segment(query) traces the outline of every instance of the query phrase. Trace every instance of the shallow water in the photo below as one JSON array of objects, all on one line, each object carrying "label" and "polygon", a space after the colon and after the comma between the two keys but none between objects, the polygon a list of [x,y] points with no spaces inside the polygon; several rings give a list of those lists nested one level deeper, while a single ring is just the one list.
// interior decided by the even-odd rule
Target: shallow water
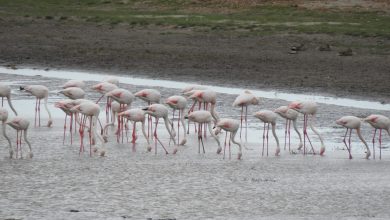
[{"label": "shallow water", "polygon": [[[249,115],[248,142],[246,146],[252,150],[243,150],[243,161],[236,161],[237,147],[232,145],[232,159],[224,159],[215,153],[217,146],[214,140],[208,136],[205,142],[206,154],[198,154],[197,137],[192,133],[189,138],[188,144],[180,149],[177,155],[165,155],[159,146],[157,154],[146,152],[145,142],[140,132],[136,147],[137,151],[133,153],[131,144],[118,144],[112,136],[106,146],[108,155],[104,158],[89,157],[87,152],[80,156],[78,152],[78,138],[71,147],[67,136],[66,145],[62,145],[63,113],[53,107],[53,102],[62,98],[56,92],[65,79],[34,76],[27,76],[0,74],[2,82],[11,83],[15,108],[23,115],[34,121],[34,99],[16,89],[19,84],[45,84],[51,89],[49,107],[55,120],[52,128],[31,128],[28,135],[33,146],[34,159],[12,160],[6,158],[8,153],[5,139],[0,137],[0,143],[3,148],[0,153],[0,219],[12,218],[21,219],[158,219],[165,218],[188,219],[334,219],[390,219],[390,192],[388,168],[390,164],[390,154],[388,149],[383,149],[383,160],[364,160],[364,147],[353,137],[353,160],[347,160],[347,153],[343,148],[342,137],[345,131],[334,124],[334,120],[344,115],[350,114],[363,117],[371,113],[389,114],[384,111],[320,104],[320,111],[316,122],[320,131],[324,136],[327,151],[324,157],[311,155],[291,154],[283,150],[280,157],[274,157],[275,143],[270,135],[270,157],[261,157],[261,146],[262,124]],[[219,94],[220,100],[217,109],[221,116],[239,118],[240,109],[235,109],[230,106],[236,95],[232,94]],[[261,108],[272,109],[287,103],[285,100],[265,98],[261,106],[249,109],[250,115]],[[160,89],[164,98],[179,92],[176,88],[168,88],[165,83]],[[284,145],[284,121],[280,119],[277,130],[282,149]],[[140,84],[120,84],[133,92],[147,87]],[[370,143],[371,128],[365,124],[362,128],[363,134]],[[168,137],[160,123],[161,140],[167,144]],[[291,131],[293,148],[297,148],[297,138],[295,132]],[[309,132],[317,150],[319,146],[319,140]],[[14,142],[15,134],[10,127],[6,130]],[[86,83],[91,85],[101,78],[95,76]],[[99,95],[88,92],[88,98],[97,99]],[[146,105],[138,99],[133,106],[138,107]],[[44,125],[47,120],[46,113],[42,109],[42,119]],[[388,146],[389,139],[386,135],[383,145]],[[220,134],[220,139],[223,146],[224,134]],[[300,119],[298,126],[302,128]],[[167,150],[172,151],[171,145]]]}]

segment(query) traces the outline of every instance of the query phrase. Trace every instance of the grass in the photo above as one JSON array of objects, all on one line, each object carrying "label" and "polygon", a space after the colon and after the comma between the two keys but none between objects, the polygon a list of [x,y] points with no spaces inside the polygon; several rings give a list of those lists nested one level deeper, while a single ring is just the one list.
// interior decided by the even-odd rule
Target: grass
[{"label": "grass", "polygon": [[105,23],[113,25],[124,23],[132,25],[166,25],[184,28],[192,27],[208,31],[237,31],[248,32],[252,34],[297,33],[316,33],[341,34],[359,36],[376,36],[390,38],[390,14],[385,12],[353,10],[346,11],[328,10],[310,10],[289,5],[278,5],[262,4],[258,5],[244,4],[252,1],[238,0],[219,1],[215,0],[151,0],[147,1],[133,0],[0,0],[0,17],[26,17],[54,19],[67,22],[81,20],[91,22]]}]

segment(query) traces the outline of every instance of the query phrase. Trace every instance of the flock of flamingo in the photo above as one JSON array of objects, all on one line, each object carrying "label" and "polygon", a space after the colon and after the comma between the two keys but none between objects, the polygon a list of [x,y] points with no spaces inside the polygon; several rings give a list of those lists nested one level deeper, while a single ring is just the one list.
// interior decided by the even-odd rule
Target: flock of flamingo
[{"label": "flock of flamingo", "polygon": [[[247,142],[248,110],[249,105],[259,105],[260,99],[247,90],[233,101],[232,107],[242,108],[240,120],[229,118],[220,118],[216,110],[217,93],[203,86],[197,85],[188,86],[182,90],[182,95],[171,96],[162,104],[160,92],[154,89],[146,89],[139,91],[134,94],[127,90],[118,87],[119,83],[117,79],[111,78],[90,87],[102,96],[96,101],[84,99],[86,85],[83,81],[75,80],[70,80],[63,85],[60,93],[69,98],[55,103],[55,107],[60,108],[65,114],[63,140],[64,145],[67,129],[70,136],[70,142],[73,143],[73,135],[78,132],[80,143],[80,155],[84,150],[84,134],[87,130],[89,142],[89,154],[105,155],[105,144],[110,137],[108,128],[116,126],[116,130],[112,136],[116,136],[116,141],[124,143],[125,136],[128,142],[129,121],[132,125],[132,141],[134,151],[137,138],[137,123],[141,125],[141,130],[146,142],[148,152],[152,151],[152,145],[154,141],[155,153],[159,144],[167,155],[168,153],[167,146],[158,137],[157,129],[160,119],[164,120],[165,127],[170,136],[169,145],[173,142],[173,155],[179,151],[178,147],[186,144],[188,135],[190,131],[190,122],[194,123],[194,130],[198,138],[198,153],[205,152],[203,139],[207,137],[207,131],[218,144],[217,155],[223,151],[218,136],[224,129],[225,139],[223,153],[224,159],[227,146],[229,146],[229,159],[231,155],[231,143],[236,144],[238,148],[237,158],[242,159],[242,143],[236,140],[236,136],[239,130],[240,139]],[[314,121],[318,108],[316,103],[311,101],[295,101],[286,106],[282,106],[272,111],[268,110],[257,111],[254,116],[264,123],[262,149],[261,154],[268,156],[269,131],[271,126],[272,134],[276,142],[275,156],[280,156],[280,147],[279,140],[275,131],[276,120],[279,116],[286,120],[284,149],[286,150],[288,142],[288,150],[292,153],[290,136],[291,123],[299,138],[299,144],[297,150],[307,154],[316,154],[323,155],[325,151],[323,138],[314,126]],[[372,139],[373,156],[375,159],[375,136],[379,128],[379,146],[381,159],[382,130],[385,129],[390,136],[390,119],[382,115],[371,115],[363,119],[353,116],[344,116],[335,122],[347,129],[343,141],[349,153],[349,159],[352,159],[351,148],[351,140],[352,130],[355,129],[360,139],[366,147],[365,159],[369,159],[371,154],[370,148],[360,132],[361,122],[368,122],[374,129],[374,135]],[[6,124],[16,130],[16,159],[19,151],[22,158],[22,135],[29,148],[28,157],[33,158],[31,145],[27,138],[27,131],[29,127],[29,120],[18,115],[11,101],[11,89],[8,85],[0,84],[0,95],[2,99],[2,107],[6,98],[11,109],[15,115],[13,119],[8,121],[8,112],[6,108],[0,107],[0,117],[3,135],[8,142],[10,159],[14,157],[14,152],[11,141],[6,132]],[[48,114],[47,126],[52,127],[52,117],[47,105],[49,93],[48,88],[42,85],[29,85],[19,89],[36,97],[35,116],[35,127],[41,126],[41,100],[43,100],[45,109]],[[307,132],[308,126],[317,135],[321,143],[319,151],[315,151]],[[98,103],[105,97],[107,99],[105,108],[106,120],[104,126],[99,117],[101,109]],[[142,109],[130,107],[136,97],[148,103],[148,107]],[[303,117],[303,138],[297,126],[297,119],[301,113]],[[177,110],[177,130],[173,122]],[[169,107],[173,109],[173,117],[169,118]],[[96,147],[96,140],[100,140],[100,148]],[[188,109],[188,103],[192,100],[192,104]]]}]

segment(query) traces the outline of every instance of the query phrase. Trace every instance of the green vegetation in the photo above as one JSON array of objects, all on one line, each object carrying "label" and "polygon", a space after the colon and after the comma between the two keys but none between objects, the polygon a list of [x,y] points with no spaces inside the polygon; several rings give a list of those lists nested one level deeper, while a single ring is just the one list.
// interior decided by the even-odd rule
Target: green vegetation
[{"label": "green vegetation", "polygon": [[126,23],[132,25],[157,25],[172,26],[182,28],[193,28],[197,30],[210,31],[222,30],[227,31],[237,31],[252,34],[293,33],[317,33],[342,34],[360,36],[377,36],[390,38],[390,14],[386,12],[381,12],[357,10],[340,11],[336,10],[310,10],[290,5],[281,5],[259,4],[255,5],[245,4],[245,0],[238,1],[196,0],[104,0],[0,0],[0,17],[12,17],[50,19],[55,19],[62,22],[81,21],[104,23],[114,25],[121,23]]}]

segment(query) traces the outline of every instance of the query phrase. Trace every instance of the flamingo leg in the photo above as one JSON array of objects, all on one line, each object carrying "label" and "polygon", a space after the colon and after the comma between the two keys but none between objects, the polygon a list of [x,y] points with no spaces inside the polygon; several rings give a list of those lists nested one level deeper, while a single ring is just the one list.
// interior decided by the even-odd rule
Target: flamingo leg
[{"label": "flamingo leg", "polygon": [[177,139],[178,137],[178,142],[176,143],[180,144],[180,124],[181,114],[181,110],[179,110],[178,113],[177,128],[178,132],[178,136]]},{"label": "flamingo leg", "polygon": [[[232,135],[230,132],[229,137],[229,161],[231,158],[231,135]],[[228,133],[228,132],[227,131],[227,133]]]},{"label": "flamingo leg", "polygon": [[349,137],[348,141],[349,149],[349,159],[352,159],[352,154],[351,156],[352,150],[351,143],[352,129],[349,129]]},{"label": "flamingo leg", "polygon": [[248,123],[247,119],[248,113],[248,106],[246,106],[245,109],[245,142],[247,142],[247,135]]},{"label": "flamingo leg", "polygon": [[154,129],[155,143],[155,148],[157,148],[157,141],[158,141],[164,150],[167,155],[168,153],[168,152],[163,144],[159,139],[157,135],[157,128],[159,119],[157,118],[156,117],[155,131]]},{"label": "flamingo leg", "polygon": [[93,127],[92,122],[92,117],[94,116],[90,116],[89,121],[90,119],[89,130],[89,138],[90,154],[90,158],[92,155],[92,131]]},{"label": "flamingo leg", "polygon": [[[174,125],[173,122],[175,118],[175,113],[176,109],[173,109],[173,114],[172,112],[173,116],[172,114],[172,121],[171,128],[172,130]],[[169,141],[169,147],[171,143],[171,138]]]},{"label": "flamingo leg", "polygon": [[73,123],[73,113],[71,113],[70,118],[70,129],[69,127],[71,142],[71,146],[73,143],[73,127],[72,129]]},{"label": "flamingo leg", "polygon": [[303,128],[304,140],[303,145],[303,149],[304,153],[302,154],[306,155],[306,139],[307,129],[306,131],[307,127],[306,122],[306,116],[307,118],[306,114],[304,114],[304,118],[303,121],[304,119]]},{"label": "flamingo leg", "polygon": [[380,129],[379,134],[379,145],[380,153],[379,158],[381,161],[381,157],[382,143],[382,129]]},{"label": "flamingo leg", "polygon": [[307,133],[307,128],[308,120],[308,116],[306,116],[305,121],[306,119],[305,126],[305,131],[307,139],[311,147],[311,150],[314,156],[316,154],[314,148],[310,139]]},{"label": "flamingo leg", "polygon": [[291,151],[290,147],[291,143],[291,137],[290,133],[291,127],[291,120],[289,120],[288,123],[288,147],[289,153]]},{"label": "flamingo leg", "polygon": [[266,138],[267,145],[266,143],[267,149],[267,156],[268,158],[269,148],[269,123],[267,123],[267,127]]},{"label": "flamingo leg", "polygon": [[266,123],[264,123],[263,132],[263,143],[262,152],[262,156],[264,156],[265,141],[265,132],[266,128],[264,127],[266,127]]},{"label": "flamingo leg", "polygon": [[285,139],[284,146],[284,150],[286,150],[287,141],[287,137],[288,123],[288,119],[286,119],[285,132]]},{"label": "flamingo leg", "polygon": [[374,128],[374,133],[372,141],[373,145],[373,159],[375,159],[375,138],[377,130],[378,129]]},{"label": "flamingo leg", "polygon": [[351,151],[350,148],[347,144],[346,140],[349,129],[350,128],[347,128],[343,139],[343,143],[344,143],[349,153],[349,159],[352,159]]},{"label": "flamingo leg", "polygon": [[23,159],[23,155],[22,152],[23,152],[21,144],[22,144],[22,140],[23,130],[20,131],[19,140],[19,144],[20,154],[20,158]]},{"label": "flamingo leg", "polygon": [[65,138],[66,130],[67,118],[67,114],[65,114],[64,126],[63,139],[63,144],[64,146]]},{"label": "flamingo leg", "polygon": [[40,108],[41,102],[40,104],[41,99],[38,99],[38,111],[39,121],[38,119],[39,123],[39,127],[41,127],[41,117]]},{"label": "flamingo leg", "polygon": [[16,143],[16,160],[18,158],[19,146],[19,130],[15,131],[17,132]]},{"label": "flamingo leg", "polygon": [[227,132],[225,132],[225,137],[224,146],[224,150],[222,151],[224,151],[223,155],[223,159],[225,159],[225,154],[227,143]]},{"label": "flamingo leg", "polygon": [[[207,139],[207,125],[205,122],[203,127],[204,129],[203,133],[204,131],[204,138]],[[204,110],[206,110],[207,112],[208,108],[208,103],[204,102],[203,105],[204,103]]]},{"label": "flamingo leg", "polygon": [[35,120],[34,127],[37,127],[37,120],[38,106],[38,98],[36,98],[35,109]]},{"label": "flamingo leg", "polygon": [[240,122],[240,140],[242,137],[243,123],[243,104],[241,107],[241,115],[240,119],[241,117]]},{"label": "flamingo leg", "polygon": [[203,141],[202,132],[203,123],[200,123],[200,139],[202,144],[203,154],[205,154],[205,149]]}]

